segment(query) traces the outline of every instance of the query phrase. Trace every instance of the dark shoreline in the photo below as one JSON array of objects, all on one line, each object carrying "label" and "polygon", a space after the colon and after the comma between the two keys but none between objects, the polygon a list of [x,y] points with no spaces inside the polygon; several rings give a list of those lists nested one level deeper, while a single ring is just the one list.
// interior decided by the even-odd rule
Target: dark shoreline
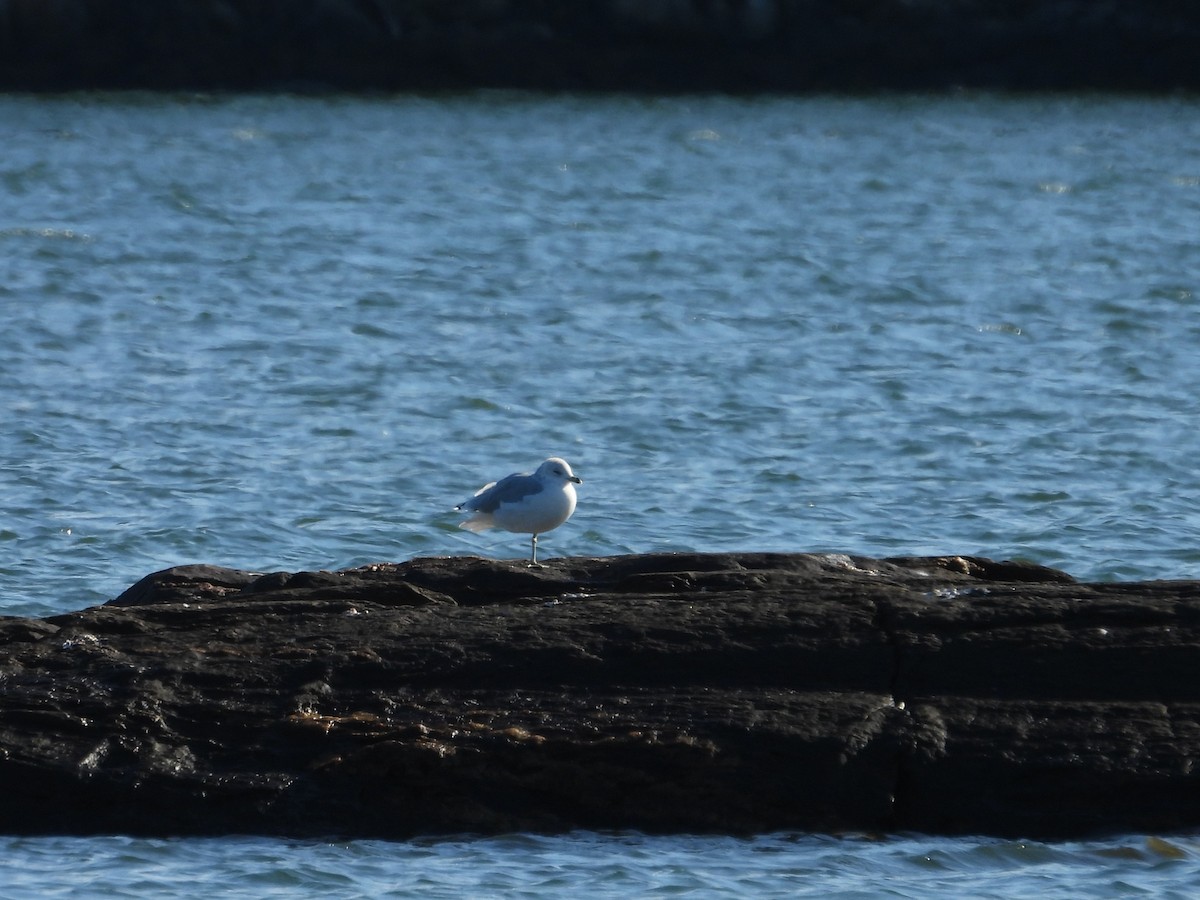
[{"label": "dark shoreline", "polygon": [[422,559],[340,572],[253,574],[210,566],[186,566],[149,576],[107,605],[43,619],[0,617],[0,833],[253,834],[401,838],[424,834],[601,829],[748,834],[784,830],[897,832],[1063,838],[1122,832],[1161,832],[1200,827],[1200,582],[1082,583],[1052,569],[966,557],[876,560],[824,554],[665,554],[551,561],[545,569],[475,558]]},{"label": "dark shoreline", "polygon": [[1200,7],[1161,0],[1132,4],[1063,0],[946,3],[939,0],[696,0],[692,2],[597,0],[573,4],[550,4],[523,0],[461,0],[452,4],[397,0],[172,0],[151,4],[130,0],[41,0],[6,4],[0,10],[0,90],[61,91],[82,89],[416,91],[497,88],[555,91],[794,93],[821,91],[940,91],[958,88],[1013,91],[1190,91],[1200,87]]}]

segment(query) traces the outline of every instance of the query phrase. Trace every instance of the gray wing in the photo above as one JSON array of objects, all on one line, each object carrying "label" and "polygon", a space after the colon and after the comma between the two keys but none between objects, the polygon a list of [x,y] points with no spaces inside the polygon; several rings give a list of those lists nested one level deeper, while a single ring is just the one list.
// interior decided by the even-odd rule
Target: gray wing
[{"label": "gray wing", "polygon": [[472,498],[459,506],[462,510],[494,513],[501,503],[515,503],[528,496],[539,493],[545,489],[542,482],[531,474],[512,474],[485,488]]}]

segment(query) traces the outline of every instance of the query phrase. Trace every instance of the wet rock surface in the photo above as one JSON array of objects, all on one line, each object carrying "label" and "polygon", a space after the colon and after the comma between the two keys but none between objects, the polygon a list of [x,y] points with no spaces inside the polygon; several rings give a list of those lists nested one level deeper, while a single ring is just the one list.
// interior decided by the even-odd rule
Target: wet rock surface
[{"label": "wet rock surface", "polygon": [[610,0],[559,4],[511,0],[287,0],[157,0],[6,0],[0,3],[0,87],[39,90],[87,88],[210,89],[446,89],[490,87],[563,90],[760,91],[985,88],[1167,90],[1200,86],[1200,6],[1169,0],[1120,3],[1089,0],[966,0],[950,3],[939,0]]},{"label": "wet rock surface", "polygon": [[1200,582],[1081,584],[1052,569],[964,557],[878,560],[826,554],[670,554],[550,560],[543,569],[476,558],[422,559],[344,571],[258,574],[210,566],[182,566],[149,576],[104,606],[44,619],[0,618],[0,831],[10,833],[259,834],[398,837],[441,832],[626,828],[656,831],[884,830],[1058,836],[1200,826]]}]

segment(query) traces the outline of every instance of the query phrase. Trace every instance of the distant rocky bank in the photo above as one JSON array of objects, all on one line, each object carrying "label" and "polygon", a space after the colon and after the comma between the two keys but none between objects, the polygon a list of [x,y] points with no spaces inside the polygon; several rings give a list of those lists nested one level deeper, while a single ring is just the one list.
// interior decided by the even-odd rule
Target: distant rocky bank
[{"label": "distant rocky bank", "polygon": [[1200,5],[1164,0],[1123,3],[1092,0],[863,0],[597,0],[550,4],[528,0],[155,0],[10,0],[0,5],[0,89],[49,90],[112,88],[211,90],[425,90],[493,87],[563,90],[786,92],[822,90],[1067,89],[1168,90],[1200,87]]},{"label": "distant rocky bank", "polygon": [[421,559],[345,571],[257,574],[210,566],[184,566],[150,575],[104,606],[42,619],[0,617],[0,833],[258,834],[397,838],[434,833],[588,829],[744,833],[792,829],[972,833],[1051,837],[1200,826],[1200,581],[1083,584],[1056,570],[968,557],[872,559],[826,554],[665,554],[551,560],[544,569],[476,558]]}]

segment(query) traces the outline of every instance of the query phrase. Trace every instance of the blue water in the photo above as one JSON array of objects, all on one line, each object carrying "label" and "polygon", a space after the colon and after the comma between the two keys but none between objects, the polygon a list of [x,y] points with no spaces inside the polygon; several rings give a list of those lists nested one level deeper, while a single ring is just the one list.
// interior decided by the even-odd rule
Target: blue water
[{"label": "blue water", "polygon": [[[429,554],[523,555],[523,536],[461,532],[451,508],[485,482],[561,454],[584,479],[575,518],[540,541],[540,556],[680,550],[837,550],[874,555],[952,552],[1032,559],[1092,580],[1199,576],[1195,422],[1199,421],[1200,102],[1189,98],[939,96],[807,99],[552,97],[499,93],[438,97],[0,96],[0,612],[37,616],[102,602],[155,569],[196,560],[257,570],[335,568]],[[219,883],[256,897],[285,892],[354,896],[423,890],[481,897],[522,890],[533,872],[541,893],[784,893],[1004,896],[1153,893],[1197,875],[1195,842],[1177,836],[1171,853],[1141,835],[1082,845],[1026,845],[967,840],[770,837],[751,841],[585,835],[387,844],[300,844],[266,841],[6,840],[0,862],[28,895],[78,892],[95,876],[98,893],[148,895]]]},{"label": "blue water", "polygon": [[922,898],[929,897],[1068,900],[1089,897],[1193,898],[1200,881],[1200,839],[1139,837],[1103,842],[1050,844],[965,838],[952,841],[911,835],[885,839],[776,834],[750,839],[688,836],[651,838],[642,835],[577,833],[558,837],[515,835],[506,837],[434,839],[395,843],[360,841],[346,843],[294,842],[253,838],[150,840],[119,837],[0,839],[0,879],[6,899],[39,900],[48,896],[190,898],[399,898],[592,897],[753,897]]}]

